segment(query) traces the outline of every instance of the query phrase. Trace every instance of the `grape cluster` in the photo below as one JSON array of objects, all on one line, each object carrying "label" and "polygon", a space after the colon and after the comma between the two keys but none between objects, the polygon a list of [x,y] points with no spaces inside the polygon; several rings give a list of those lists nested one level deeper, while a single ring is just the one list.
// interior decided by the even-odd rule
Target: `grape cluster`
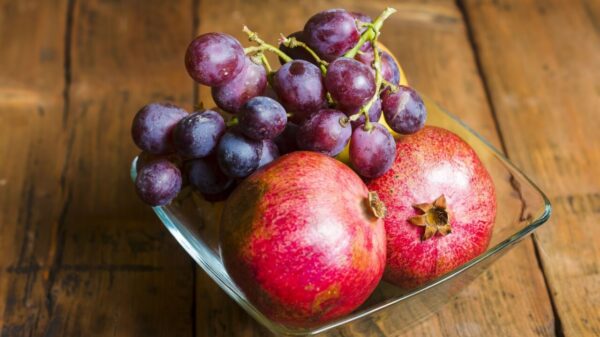
[{"label": "grape cluster", "polygon": [[[426,111],[422,100],[414,89],[400,85],[400,68],[392,56],[379,48],[377,40],[384,20],[395,11],[387,8],[375,21],[364,14],[334,9],[318,13],[309,19],[302,30],[281,38],[278,47],[265,42],[247,27],[243,30],[256,45],[245,48],[232,36],[222,33],[209,33],[198,36],[189,44],[185,57],[185,66],[190,76],[198,83],[211,87],[211,94],[218,107],[189,113],[169,103],[152,103],[142,108],[133,119],[132,136],[136,145],[143,151],[138,162],[139,171],[135,186],[142,200],[154,206],[167,204],[177,195],[183,184],[189,184],[210,200],[221,200],[234,188],[237,182],[283,154],[299,150],[315,151],[334,157],[349,146],[350,163],[357,173],[367,179],[378,177],[390,168],[395,156],[395,141],[390,129],[403,135],[416,132],[425,125]],[[265,56],[268,51],[276,53],[282,65],[274,71]],[[226,122],[220,112],[226,112],[235,115]]]}]

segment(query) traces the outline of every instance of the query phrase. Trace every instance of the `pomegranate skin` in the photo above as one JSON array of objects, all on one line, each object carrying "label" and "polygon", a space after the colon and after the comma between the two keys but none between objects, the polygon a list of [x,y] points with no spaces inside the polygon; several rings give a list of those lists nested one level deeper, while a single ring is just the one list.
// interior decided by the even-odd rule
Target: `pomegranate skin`
[{"label": "pomegranate skin", "polygon": [[[489,243],[496,214],[496,199],[494,183],[473,149],[459,137],[450,131],[441,128],[426,126],[420,132],[397,139],[397,149],[395,161],[391,169],[382,176],[368,183],[369,190],[376,191],[388,209],[385,223],[387,238],[387,261],[383,279],[402,288],[411,288],[422,284],[450,271],[485,251]],[[424,228],[411,223],[407,220],[422,213],[412,205],[432,202],[442,195],[445,196],[451,232],[444,236],[439,233],[434,234],[431,238],[423,240]]]},{"label": "pomegranate skin", "polygon": [[385,231],[383,221],[373,216],[368,204],[368,191],[366,186],[352,170],[337,160],[315,152],[298,151],[280,157],[243,181],[226,201],[221,224],[221,252],[227,271],[253,304],[270,319],[290,326],[307,327],[319,324],[348,314],[362,304],[374,290],[382,276],[385,265],[386,251]]}]

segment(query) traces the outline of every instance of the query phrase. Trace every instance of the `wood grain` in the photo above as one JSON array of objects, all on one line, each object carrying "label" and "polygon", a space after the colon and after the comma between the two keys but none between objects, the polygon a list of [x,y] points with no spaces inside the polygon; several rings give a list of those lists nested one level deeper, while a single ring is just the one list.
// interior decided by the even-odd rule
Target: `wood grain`
[{"label": "wood grain", "polygon": [[600,128],[600,31],[598,25],[600,17],[600,4],[596,1],[502,1],[464,1],[481,60],[482,67],[510,158],[534,178],[548,194],[554,206],[554,218],[534,235],[558,316],[565,336],[600,336],[600,242],[596,239],[600,233],[600,169],[600,138],[597,133]]},{"label": "wood grain", "polygon": [[2,44],[0,55],[0,159],[0,283],[0,336],[25,336],[40,328],[49,326],[53,313],[47,302],[53,294],[48,286],[51,282],[49,266],[53,263],[58,224],[67,201],[67,193],[62,179],[65,169],[66,139],[62,122],[65,109],[63,94],[66,85],[63,67],[64,63],[65,37],[67,30],[67,1],[58,0],[41,3],[32,1],[0,1],[0,40]]},{"label": "wood grain", "polygon": [[[245,23],[271,42],[280,34],[299,30],[310,15],[324,8],[343,7],[375,15],[391,3],[380,0],[365,2],[342,0],[292,2],[234,0],[214,2],[195,0],[160,1],[0,0],[0,227],[0,336],[266,336],[265,332],[196,267],[145,206],[136,199],[127,173],[130,160],[136,151],[129,138],[129,122],[139,107],[150,101],[171,100],[191,109],[196,94],[183,66],[182,56],[190,39],[198,32],[225,31],[245,41],[240,28]],[[412,0],[391,4],[400,10],[385,26],[382,39],[402,63],[412,85],[446,107],[500,147],[498,123],[507,155],[546,189],[554,205],[554,219],[534,236],[546,279],[539,268],[532,242],[527,240],[493,266],[437,314],[403,334],[390,322],[365,322],[342,336],[593,336],[600,335],[600,247],[597,240],[600,215],[600,138],[596,135],[600,125],[600,28],[600,2],[592,1],[493,0],[489,1]],[[500,193],[518,208],[522,202],[510,191]],[[209,106],[210,95],[202,88],[197,96]]]},{"label": "wood grain", "polygon": [[[462,118],[498,146],[500,145],[493,118],[476,65],[461,12],[453,1],[408,1],[393,5],[400,11],[385,23],[381,39],[396,55],[402,64],[411,84],[437,101]],[[469,336],[492,335],[554,336],[553,316],[542,274],[537,264],[531,240],[528,240],[501,259],[493,267],[458,296],[457,300],[438,313],[402,336]],[[240,29],[245,23],[267,41],[275,41],[280,33],[290,33],[301,29],[308,18],[319,10],[338,7],[361,11],[375,16],[390,3],[382,1],[361,2],[345,1],[312,2],[306,1],[291,5],[275,1],[222,1],[218,2],[201,2],[199,10],[199,32],[222,31],[233,35],[242,41],[247,41]],[[257,324],[252,320],[199,270],[197,289],[198,299],[197,324],[197,336],[262,336]],[[396,327],[382,323],[372,323],[343,334],[347,336],[397,336]],[[211,105],[210,91],[201,87],[199,97],[207,106]],[[511,190],[498,193],[510,198]],[[513,308],[524,308],[520,312]]]},{"label": "wood grain", "polygon": [[136,197],[128,174],[130,161],[136,152],[130,140],[129,129],[133,114],[145,103],[156,100],[171,100],[192,107],[193,87],[182,66],[182,56],[192,31],[191,1],[162,2],[66,1],[4,1],[2,5],[1,33],[3,44],[9,44],[8,52],[1,53],[1,156],[12,159],[1,171],[2,243],[0,290],[3,294],[0,309],[3,336],[190,336],[194,334],[194,267],[189,259],[151,213]]}]

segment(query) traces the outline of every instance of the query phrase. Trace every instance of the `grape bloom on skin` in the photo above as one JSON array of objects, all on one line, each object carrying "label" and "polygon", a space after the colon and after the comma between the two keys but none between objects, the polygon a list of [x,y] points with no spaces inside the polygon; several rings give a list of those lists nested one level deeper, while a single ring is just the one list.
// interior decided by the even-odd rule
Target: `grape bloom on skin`
[{"label": "grape bloom on skin", "polygon": [[239,42],[231,36],[223,33],[208,33],[199,36],[189,44],[185,57],[185,65],[190,76],[196,81],[202,84],[210,86],[220,86],[225,84],[232,80],[241,72],[244,67],[245,57],[243,48]]}]

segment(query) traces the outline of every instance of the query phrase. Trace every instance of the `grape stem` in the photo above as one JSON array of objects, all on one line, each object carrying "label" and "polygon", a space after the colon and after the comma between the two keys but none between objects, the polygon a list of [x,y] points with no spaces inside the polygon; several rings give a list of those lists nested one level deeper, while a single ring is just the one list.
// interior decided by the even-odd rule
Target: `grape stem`
[{"label": "grape stem", "polygon": [[301,41],[300,41],[293,37],[289,38],[281,34],[281,43],[285,46],[289,48],[301,47],[307,51],[315,60],[318,63],[323,75],[326,75],[328,63],[320,58],[308,45]]},{"label": "grape stem", "polygon": [[[356,121],[363,113],[365,117],[364,130],[369,132],[373,127],[369,117],[369,110],[380,94],[380,89],[384,80],[381,73],[381,64],[380,51],[377,45],[377,41],[380,34],[380,30],[385,20],[391,15],[397,11],[393,8],[387,7],[372,24],[363,23],[363,26],[368,28],[362,33],[356,45],[350,50],[344,54],[344,57],[354,58],[364,43],[370,41],[373,48],[374,58],[373,66],[375,70],[375,93],[371,98],[359,111],[359,112],[350,117],[350,121]],[[386,81],[386,83],[392,84]]]},{"label": "grape stem", "polygon": [[377,42],[380,32],[381,25],[377,26],[374,24],[370,27],[374,30],[374,35],[370,40],[373,48],[374,58],[373,66],[375,70],[375,93],[371,98],[361,109],[357,114],[359,117],[361,113],[365,115],[365,119],[364,128],[365,131],[370,131],[373,127],[369,117],[369,111],[372,105],[379,96],[381,87],[384,80],[381,73],[381,62],[380,51]]},{"label": "grape stem", "polygon": [[329,92],[327,92],[326,95],[327,102],[329,106],[329,107],[333,107],[335,104],[335,102],[333,98]]},{"label": "grape stem", "polygon": [[258,37],[257,33],[253,32],[247,26],[243,26],[243,30],[248,36],[249,41],[255,42],[260,46],[249,47],[244,49],[244,53],[248,54],[267,51],[267,50],[273,52],[286,62],[286,63],[292,61],[292,58],[280,50],[276,47],[272,45],[267,43]]},{"label": "grape stem", "polygon": [[382,26],[384,21],[391,15],[397,11],[395,8],[388,7],[380,14],[372,24],[366,25],[368,28],[362,33],[360,38],[356,45],[350,50],[343,55],[345,57],[354,58],[359,51],[363,44],[376,38]]},{"label": "grape stem", "polygon": [[268,60],[264,54],[263,52],[261,55],[260,53],[260,59],[266,70],[268,74],[272,73],[272,69],[270,65]]},{"label": "grape stem", "polygon": [[374,61],[373,66],[375,69],[375,80],[376,84],[375,88],[375,92],[371,99],[362,107],[358,115],[362,112],[365,116],[364,131],[370,131],[373,127],[369,117],[369,111],[372,105],[379,96],[380,90],[382,84],[381,65],[380,52],[378,47],[376,43],[379,32],[377,33],[372,41],[374,52]]},{"label": "grape stem", "polygon": [[226,126],[229,127],[237,125],[239,122],[238,118],[235,116],[230,119],[230,120],[226,122]]},{"label": "grape stem", "polygon": [[382,78],[382,84],[390,88],[391,91],[395,93],[396,92],[399,90],[399,87],[395,84],[388,81]]}]

